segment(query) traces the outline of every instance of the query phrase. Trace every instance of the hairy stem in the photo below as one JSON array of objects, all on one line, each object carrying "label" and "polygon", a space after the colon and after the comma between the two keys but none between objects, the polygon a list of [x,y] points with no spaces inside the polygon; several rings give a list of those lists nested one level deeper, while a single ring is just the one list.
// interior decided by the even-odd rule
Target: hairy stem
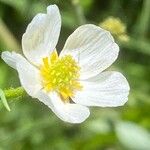
[{"label": "hairy stem", "polygon": [[26,93],[23,87],[18,87],[16,88],[12,88],[5,90],[4,91],[4,92],[6,99],[16,98],[25,96],[26,94]]}]

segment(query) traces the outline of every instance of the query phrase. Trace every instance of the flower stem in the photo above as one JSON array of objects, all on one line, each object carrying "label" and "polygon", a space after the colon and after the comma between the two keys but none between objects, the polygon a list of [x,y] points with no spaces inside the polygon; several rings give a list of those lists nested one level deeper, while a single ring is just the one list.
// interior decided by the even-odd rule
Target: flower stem
[{"label": "flower stem", "polygon": [[12,88],[5,90],[4,91],[4,92],[6,99],[16,98],[25,96],[26,94],[26,93],[23,87],[18,87],[16,88]]}]

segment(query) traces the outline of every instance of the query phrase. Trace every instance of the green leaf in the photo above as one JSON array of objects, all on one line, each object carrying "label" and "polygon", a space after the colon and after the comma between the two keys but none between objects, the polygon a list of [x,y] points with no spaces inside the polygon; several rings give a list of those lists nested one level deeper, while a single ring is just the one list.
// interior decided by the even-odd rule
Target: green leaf
[{"label": "green leaf", "polygon": [[3,104],[8,111],[10,111],[10,108],[8,104],[4,93],[2,89],[0,89],[0,99],[1,99]]},{"label": "green leaf", "polygon": [[150,148],[150,134],[143,128],[134,123],[128,122],[120,122],[116,124],[116,133],[119,140],[126,148],[133,150],[133,149],[136,150],[149,150]]}]

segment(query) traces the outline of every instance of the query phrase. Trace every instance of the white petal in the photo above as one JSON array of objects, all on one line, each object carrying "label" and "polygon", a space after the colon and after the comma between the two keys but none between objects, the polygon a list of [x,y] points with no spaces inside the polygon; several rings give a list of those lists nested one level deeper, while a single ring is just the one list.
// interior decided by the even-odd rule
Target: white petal
[{"label": "white petal", "polygon": [[42,88],[40,75],[39,70],[33,66],[25,59],[23,60],[25,61],[18,61],[17,64],[17,71],[18,71],[21,84],[26,91],[30,96],[35,97],[35,96],[40,89]]},{"label": "white petal", "polygon": [[26,91],[30,96],[35,97],[35,94],[42,88],[41,83],[39,72],[39,70],[37,69],[28,62],[24,57],[19,54],[12,52],[13,53],[9,52],[3,52],[2,55],[2,59],[9,65],[18,71],[19,76],[21,84]]},{"label": "white petal", "polygon": [[4,51],[3,53],[2,51],[1,57],[5,62],[6,63],[11,67],[15,69],[16,69],[16,64],[17,60],[22,59],[22,56],[21,55],[14,52]]},{"label": "white petal", "polygon": [[41,14],[41,13],[36,15],[28,26],[25,33],[23,34],[22,41],[22,45],[24,54],[29,60],[30,61],[35,64],[40,64],[41,62],[41,58],[48,56],[55,48],[59,37],[61,25],[61,20],[59,10],[57,6],[55,5],[49,5],[51,6],[47,7],[47,14]]},{"label": "white petal", "polygon": [[80,123],[84,121],[86,119],[87,119],[90,113],[88,108],[84,106],[78,104],[64,103],[61,99],[57,94],[58,93],[52,92],[51,92],[48,94],[44,93],[44,91],[40,91],[42,92],[38,93],[37,98],[46,105],[62,120],[66,122],[73,123]]},{"label": "white petal", "polygon": [[111,107],[120,106],[125,104],[125,103],[128,99],[129,89],[129,85],[126,79],[122,74],[118,72],[107,71],[97,75],[97,76],[87,80],[88,81],[81,81],[81,83],[83,86],[83,90],[78,92],[76,92],[75,97],[72,98],[75,103],[81,104],[87,106],[92,106]]},{"label": "white petal", "polygon": [[113,38],[109,32],[100,28],[100,27],[94,25],[88,24],[87,25],[83,25],[78,28],[71,34],[67,40],[63,49],[61,53],[61,56],[68,54],[71,54],[79,63],[81,67],[81,77],[82,79],[86,79],[90,77],[94,76],[99,73],[106,69],[108,67],[115,61],[118,56],[119,48],[117,44],[115,43]]}]

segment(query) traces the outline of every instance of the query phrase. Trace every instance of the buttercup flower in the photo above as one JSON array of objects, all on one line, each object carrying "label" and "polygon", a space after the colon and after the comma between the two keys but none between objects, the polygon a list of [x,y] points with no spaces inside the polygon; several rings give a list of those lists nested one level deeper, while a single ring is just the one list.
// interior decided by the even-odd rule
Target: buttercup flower
[{"label": "buttercup flower", "polygon": [[21,84],[29,95],[38,99],[50,108],[58,117],[64,121],[72,123],[79,123],[84,121],[90,114],[88,106],[114,107],[123,105],[127,101],[129,92],[129,86],[127,80],[121,73],[113,71],[108,71],[102,72],[114,62],[118,56],[119,48],[118,46],[109,32],[97,26],[90,24],[83,25],[76,29],[68,38],[63,49],[59,55],[56,50],[56,45],[59,37],[61,25],[61,19],[58,7],[55,5],[51,5],[47,7],[47,14],[40,13],[36,15],[28,26],[22,37],[22,47],[25,57],[14,52],[9,52],[7,51],[2,53],[2,59],[9,65],[18,71]]}]

